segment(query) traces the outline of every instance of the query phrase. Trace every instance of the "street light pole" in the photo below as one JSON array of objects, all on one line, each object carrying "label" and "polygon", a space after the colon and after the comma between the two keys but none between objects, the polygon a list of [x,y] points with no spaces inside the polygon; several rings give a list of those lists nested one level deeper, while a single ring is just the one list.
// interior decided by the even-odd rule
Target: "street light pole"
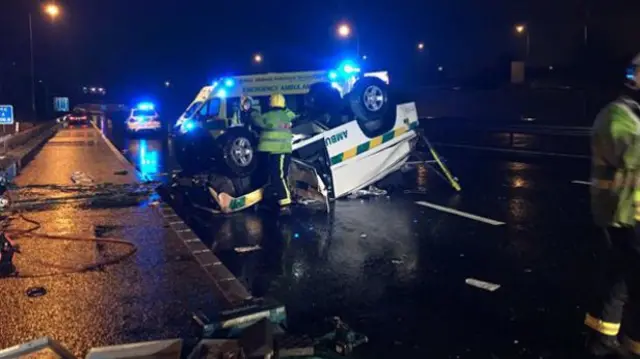
[{"label": "street light pole", "polygon": [[36,115],[36,111],[35,88],[35,66],[34,61],[33,26],[32,15],[30,11],[28,15],[29,24],[29,28],[30,50],[30,61],[31,83],[31,98],[32,112],[35,117]]},{"label": "street light pole", "polygon": [[527,29],[526,34],[526,52],[525,59],[527,63],[529,61],[530,53],[530,33]]}]

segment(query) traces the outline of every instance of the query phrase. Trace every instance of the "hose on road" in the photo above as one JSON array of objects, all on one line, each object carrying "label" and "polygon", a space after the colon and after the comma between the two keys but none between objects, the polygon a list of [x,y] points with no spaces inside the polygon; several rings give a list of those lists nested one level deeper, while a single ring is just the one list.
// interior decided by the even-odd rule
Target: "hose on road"
[{"label": "hose on road", "polygon": [[117,244],[129,247],[128,251],[121,255],[95,262],[76,266],[63,266],[38,260],[35,261],[47,266],[60,269],[60,271],[40,274],[22,274],[18,272],[14,275],[6,277],[7,279],[12,278],[18,279],[51,277],[55,276],[86,272],[104,268],[104,267],[117,264],[134,255],[137,251],[137,247],[134,243],[120,239],[114,238],[81,237],[62,235],[55,235],[35,232],[43,226],[40,222],[27,217],[23,214],[19,214],[19,218],[35,226],[24,230],[6,230],[5,232],[9,235],[16,237],[42,238],[52,240],[70,241]]}]

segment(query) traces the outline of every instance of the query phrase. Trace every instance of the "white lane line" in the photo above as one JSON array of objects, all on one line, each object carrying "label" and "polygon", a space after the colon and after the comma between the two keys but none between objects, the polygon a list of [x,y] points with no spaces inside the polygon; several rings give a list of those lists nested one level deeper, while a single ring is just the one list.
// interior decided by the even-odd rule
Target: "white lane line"
[{"label": "white lane line", "polygon": [[573,184],[577,184],[591,186],[592,183],[589,181],[574,180],[570,182]]},{"label": "white lane line", "polygon": [[460,211],[450,208],[423,201],[417,201],[416,204],[448,213],[471,219],[488,224],[496,226],[504,225],[505,223],[491,219],[464,212]]}]

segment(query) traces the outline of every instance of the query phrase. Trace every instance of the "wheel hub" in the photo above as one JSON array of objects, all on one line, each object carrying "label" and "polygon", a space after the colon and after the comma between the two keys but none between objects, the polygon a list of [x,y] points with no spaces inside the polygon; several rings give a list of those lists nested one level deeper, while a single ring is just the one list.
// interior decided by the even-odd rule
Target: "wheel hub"
[{"label": "wheel hub", "polygon": [[363,96],[363,102],[368,111],[375,112],[379,111],[383,107],[384,103],[384,95],[382,89],[375,85],[371,85],[365,89]]},{"label": "wheel hub", "polygon": [[234,140],[232,144],[230,153],[233,161],[239,166],[244,167],[248,166],[251,162],[253,158],[253,149],[249,140],[243,137],[239,137]]}]

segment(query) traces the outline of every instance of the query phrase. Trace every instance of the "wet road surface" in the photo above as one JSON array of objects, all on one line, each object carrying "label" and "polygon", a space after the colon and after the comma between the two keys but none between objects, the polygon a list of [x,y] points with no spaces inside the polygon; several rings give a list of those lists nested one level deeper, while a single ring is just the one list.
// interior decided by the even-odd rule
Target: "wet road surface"
[{"label": "wet road surface", "polygon": [[[31,199],[40,200],[25,213],[26,218],[40,223],[39,233],[76,237],[116,238],[130,243],[110,243],[74,239],[33,238],[18,235],[14,237],[23,252],[15,256],[15,263],[19,271],[19,278],[0,278],[0,349],[44,336],[51,336],[81,358],[90,347],[146,340],[173,338],[188,335],[190,314],[197,309],[213,310],[217,307],[211,283],[182,243],[168,227],[146,196],[137,202],[66,202],[52,207],[41,202],[87,193],[69,188],[73,171],[80,171],[90,175],[96,183],[111,182],[113,187],[134,183],[136,179],[130,165],[117,159],[98,134],[90,129],[70,129],[58,133],[37,155],[16,180],[21,189],[13,193],[15,203]],[[138,252],[112,265],[83,269],[94,263],[104,262],[123,256],[131,250],[132,243]],[[9,227],[12,231],[29,229],[34,225],[16,216]],[[32,298],[25,294],[32,287],[43,287],[47,295]],[[127,169],[125,174],[114,174]]]},{"label": "wet road surface", "polygon": [[[371,342],[361,349],[362,357],[511,358],[565,358],[578,356],[582,342],[584,308],[590,289],[599,231],[590,224],[587,186],[580,182],[588,180],[588,161],[577,159],[512,158],[444,147],[441,151],[464,189],[457,194],[428,167],[389,177],[381,186],[389,191],[389,195],[370,199],[341,200],[334,203],[330,215],[299,210],[290,218],[274,218],[260,212],[250,211],[226,217],[214,217],[198,211],[183,211],[192,226],[236,275],[258,296],[272,296],[287,305],[290,329],[294,332],[318,335],[328,331],[324,319],[338,315],[355,329],[368,335]],[[147,163],[134,148],[158,148],[157,167],[145,172],[167,173],[174,168],[166,139],[127,139],[116,131],[110,134],[133,163]],[[465,284],[469,277],[502,285],[496,292],[490,292]],[[408,191],[427,190],[423,193],[404,193]]]}]

